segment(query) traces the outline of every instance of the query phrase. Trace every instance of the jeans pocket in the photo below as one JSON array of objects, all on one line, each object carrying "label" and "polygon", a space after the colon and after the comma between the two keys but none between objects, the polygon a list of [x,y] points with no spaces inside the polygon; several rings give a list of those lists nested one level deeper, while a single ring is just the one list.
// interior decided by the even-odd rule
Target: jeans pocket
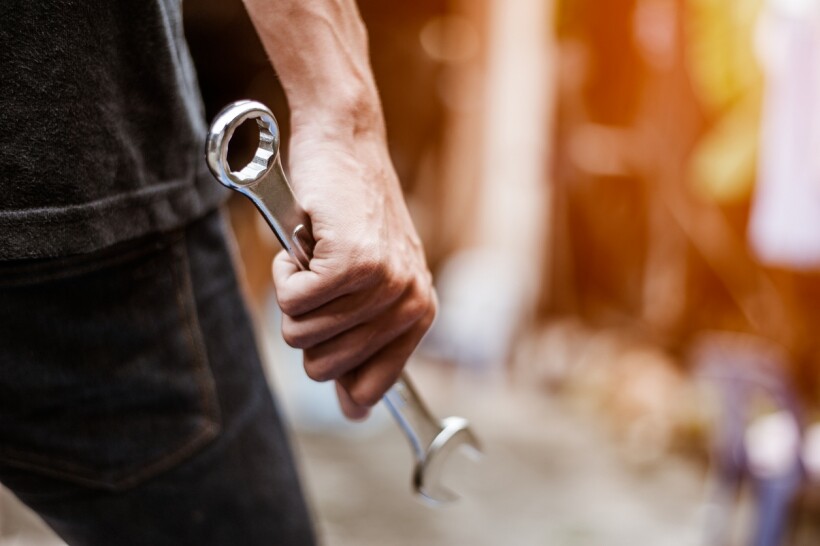
[{"label": "jeans pocket", "polygon": [[192,455],[218,434],[220,422],[216,392],[199,326],[192,289],[184,233],[178,232],[85,257],[0,267],[0,463],[112,491],[131,487]]}]

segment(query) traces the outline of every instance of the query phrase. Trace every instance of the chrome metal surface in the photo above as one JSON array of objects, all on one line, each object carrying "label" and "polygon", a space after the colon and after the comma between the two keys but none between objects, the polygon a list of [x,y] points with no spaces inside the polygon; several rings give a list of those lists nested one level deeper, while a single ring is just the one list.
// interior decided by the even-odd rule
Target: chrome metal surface
[{"label": "chrome metal surface", "polygon": [[[279,152],[280,135],[277,123],[271,111],[262,103],[246,100],[230,104],[218,114],[211,125],[206,144],[206,157],[210,170],[221,184],[246,196],[255,204],[287,252],[304,269],[309,269],[310,261],[315,243],[312,237],[309,217],[297,202],[282,168]],[[459,447],[469,448],[474,454],[481,453],[478,441],[470,430],[467,420],[460,417],[450,417],[440,420],[434,418],[419,397],[406,374],[403,374],[383,399],[405,434],[413,450],[415,461],[412,484],[416,493],[430,505],[454,501],[458,497],[440,483],[443,469],[448,456]],[[244,122],[254,119],[259,127],[259,145],[254,157],[249,164],[239,171],[231,171],[226,158],[231,138],[236,128]]]},{"label": "chrome metal surface", "polygon": [[403,373],[400,378],[382,399],[404,432],[413,450],[415,461],[412,483],[415,492],[426,502],[431,505],[443,504],[457,500],[458,496],[442,484],[442,477],[449,455],[459,448],[464,448],[476,459],[481,453],[480,444],[470,429],[468,421],[461,417],[449,417],[439,421],[432,415],[416,392],[407,374]]},{"label": "chrome metal surface", "polygon": [[[308,267],[313,245],[309,217],[296,201],[283,170],[279,153],[280,135],[278,125],[271,111],[264,105],[258,102],[245,100],[232,103],[222,110],[213,121],[206,142],[206,161],[213,175],[223,185],[248,197],[256,206],[270,226],[282,246],[304,270]],[[236,128],[247,120],[255,120],[259,130],[259,145],[251,162],[239,171],[231,171],[227,158],[229,144]],[[296,238],[297,234],[305,241]]]}]

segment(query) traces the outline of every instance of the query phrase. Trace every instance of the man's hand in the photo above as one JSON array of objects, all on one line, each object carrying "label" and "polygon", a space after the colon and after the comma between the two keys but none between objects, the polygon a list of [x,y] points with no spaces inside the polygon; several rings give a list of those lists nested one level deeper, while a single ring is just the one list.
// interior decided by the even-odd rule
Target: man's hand
[{"label": "man's hand", "polygon": [[276,257],[273,267],[277,298],[285,316],[282,329],[284,338],[291,346],[303,349],[307,374],[316,381],[337,380],[342,408],[349,418],[365,417],[369,407],[375,404],[397,379],[406,361],[431,324],[436,311],[436,301],[422,248],[406,209],[383,139],[373,135],[328,138],[321,129],[302,127],[295,129],[291,142],[291,176],[299,199],[311,218],[316,245],[310,271],[300,271],[284,251]]},{"label": "man's hand", "polygon": [[307,375],[318,381],[336,380],[341,406],[348,418],[363,418],[398,378],[405,363],[434,319],[437,302],[421,244],[411,221],[387,149],[382,113],[368,59],[366,33],[353,0],[245,0],[248,10],[286,92],[291,109],[290,174],[297,198],[310,216],[316,245],[309,271],[300,271],[284,251],[274,259],[273,272],[276,294],[284,315],[283,336],[290,345],[303,349]]}]

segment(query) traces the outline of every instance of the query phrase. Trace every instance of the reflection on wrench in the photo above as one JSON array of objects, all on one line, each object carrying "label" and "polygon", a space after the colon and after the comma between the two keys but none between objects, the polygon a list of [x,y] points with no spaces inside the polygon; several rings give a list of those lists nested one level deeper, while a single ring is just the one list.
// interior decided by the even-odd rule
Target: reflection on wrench
[{"label": "reflection on wrench", "polygon": [[[260,211],[283,247],[302,269],[308,269],[315,243],[312,236],[310,218],[297,202],[283,171],[279,152],[280,136],[278,126],[272,113],[264,104],[246,100],[230,104],[218,114],[211,125],[206,144],[206,157],[209,168],[220,183],[248,197]],[[454,501],[458,496],[441,484],[442,469],[450,453],[462,446],[469,448],[475,455],[480,452],[479,445],[466,420],[460,417],[449,417],[442,420],[435,419],[418,396],[407,376],[404,372],[383,399],[407,437],[413,449],[415,464],[413,476],[413,489],[425,500],[432,504]],[[251,162],[238,172],[230,171],[227,160],[228,145],[235,129],[244,122],[254,119],[259,127],[259,145]]]}]

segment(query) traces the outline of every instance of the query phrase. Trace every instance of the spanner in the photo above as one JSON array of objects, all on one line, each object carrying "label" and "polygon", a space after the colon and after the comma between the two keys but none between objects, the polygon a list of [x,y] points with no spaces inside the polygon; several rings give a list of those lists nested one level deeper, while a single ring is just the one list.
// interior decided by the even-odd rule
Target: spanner
[{"label": "spanner", "polygon": [[[303,270],[308,270],[315,243],[312,236],[310,218],[297,202],[283,170],[279,153],[280,135],[277,122],[269,108],[258,102],[246,100],[231,103],[217,115],[211,125],[206,144],[206,157],[208,166],[217,180],[225,186],[242,194],[251,200],[261,213],[283,247]],[[459,447],[466,447],[474,455],[480,454],[480,447],[465,418],[451,417],[440,420],[434,418],[416,392],[405,372],[382,399],[409,440],[415,460],[412,482],[414,491],[424,500],[433,505],[457,500],[457,495],[441,484],[442,471],[449,454]],[[259,130],[259,143],[252,161],[239,171],[232,171],[228,165],[227,154],[229,143],[236,128],[247,120],[255,120]]]}]

